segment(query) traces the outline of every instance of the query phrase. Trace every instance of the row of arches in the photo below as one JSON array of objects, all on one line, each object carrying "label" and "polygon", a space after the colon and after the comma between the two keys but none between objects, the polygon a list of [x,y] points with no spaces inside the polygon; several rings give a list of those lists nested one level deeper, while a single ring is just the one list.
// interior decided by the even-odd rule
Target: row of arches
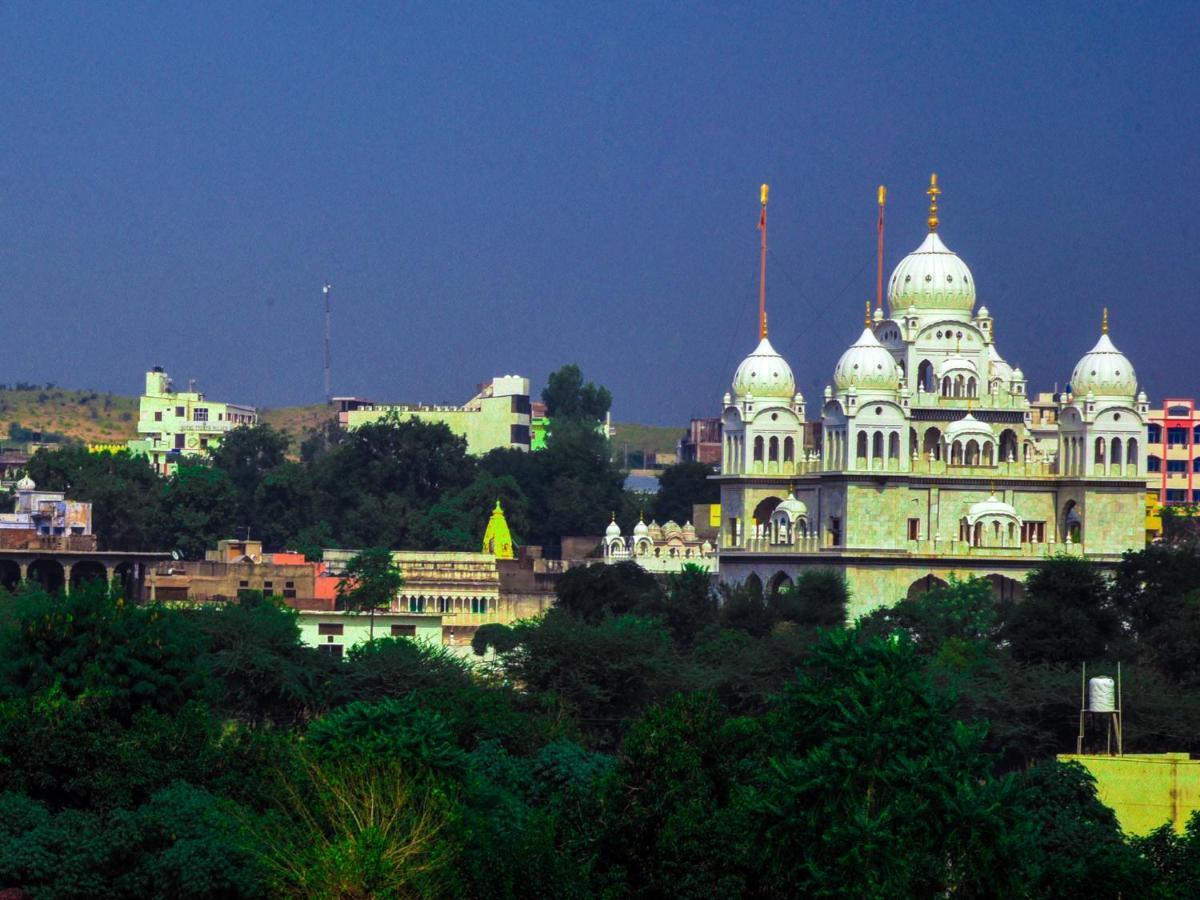
[{"label": "row of arches", "polygon": [[450,597],[439,595],[410,595],[399,599],[399,609],[414,613],[435,612],[449,614],[457,613],[478,615],[497,612],[497,599],[485,597]]},{"label": "row of arches", "polygon": [[[744,579],[743,585],[765,597],[788,591],[794,587],[794,580],[787,572],[780,570],[771,576],[765,583],[757,573],[752,573]],[[1020,580],[996,573],[983,576],[990,583],[994,600],[1001,602],[1021,602],[1025,597],[1024,584]],[[934,589],[948,587],[948,581],[930,573],[915,580],[910,584],[906,592],[905,599],[914,600]]]},{"label": "row of arches", "polygon": [[[753,460],[758,463],[764,462],[764,448],[767,462],[779,462],[781,444],[778,436],[772,436],[764,442],[764,436],[755,436],[753,450]],[[795,461],[795,445],[793,437],[787,436],[782,440],[782,461],[786,463]]]},{"label": "row of arches", "polygon": [[0,559],[0,585],[10,592],[16,590],[22,580],[39,585],[44,590],[51,593],[76,591],[89,582],[99,581],[107,584],[111,580],[121,587],[124,594],[130,595],[135,574],[134,563],[126,561],[120,563],[110,571],[102,562],[92,559],[81,560],[65,565],[55,558],[38,558],[23,566],[14,559]]},{"label": "row of arches", "polygon": [[[1097,474],[1122,475],[1131,474],[1136,476],[1139,463],[1139,449],[1137,439],[1132,437],[1124,438],[1118,437],[1106,438],[1098,435],[1092,443],[1092,473]],[[1062,439],[1062,464],[1063,474],[1074,475],[1082,475],[1085,471],[1086,448],[1083,436],[1067,436]]]}]

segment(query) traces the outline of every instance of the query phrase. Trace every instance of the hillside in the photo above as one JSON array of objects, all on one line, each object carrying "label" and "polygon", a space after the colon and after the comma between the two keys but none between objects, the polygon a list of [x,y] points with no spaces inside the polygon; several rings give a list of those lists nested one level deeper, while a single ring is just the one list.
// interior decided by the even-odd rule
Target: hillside
[{"label": "hillside", "polygon": [[642,425],[633,423],[613,423],[614,432],[613,445],[617,450],[622,450],[626,443],[630,452],[637,450],[675,453],[677,444],[685,429],[680,427]]},{"label": "hillside", "polygon": [[331,419],[336,418],[336,411],[323,403],[302,406],[284,407],[273,409],[262,408],[258,409],[260,421],[290,435],[293,440],[293,451],[297,450],[299,445],[309,434],[322,426]]},{"label": "hillside", "polygon": [[136,398],[87,390],[68,390],[49,385],[41,387],[20,384],[14,389],[0,386],[0,431],[3,437],[21,441],[36,439],[30,432],[41,433],[44,440],[53,440],[55,436],[89,443],[104,442],[124,442],[136,434],[137,409],[138,403]]}]

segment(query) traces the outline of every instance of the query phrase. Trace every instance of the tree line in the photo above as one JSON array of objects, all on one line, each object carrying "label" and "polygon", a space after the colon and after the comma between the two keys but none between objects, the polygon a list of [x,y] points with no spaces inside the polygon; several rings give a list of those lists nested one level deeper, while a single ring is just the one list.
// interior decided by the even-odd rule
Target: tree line
[{"label": "tree line", "polygon": [[1053,760],[1074,746],[1080,661],[1097,671],[1124,661],[1127,753],[1200,750],[1200,710],[1191,699],[1200,683],[1200,561],[1193,547],[1164,547],[1128,554],[1110,579],[1080,559],[1048,559],[1028,577],[1022,604],[996,604],[987,581],[953,582],[845,625],[846,584],[831,570],[804,573],[791,589],[765,596],[753,586],[714,590],[706,574],[690,569],[660,581],[631,563],[571,569],[560,582],[557,605],[539,619],[478,631],[475,665],[411,639],[378,638],[338,659],[300,644],[295,613],[251,593],[221,608],[136,607],[94,585],[62,598],[28,586],[0,607],[0,887],[21,887],[37,896],[615,897],[1191,897],[1200,889],[1200,818],[1181,836],[1165,827],[1144,838],[1124,835],[1084,769]]}]

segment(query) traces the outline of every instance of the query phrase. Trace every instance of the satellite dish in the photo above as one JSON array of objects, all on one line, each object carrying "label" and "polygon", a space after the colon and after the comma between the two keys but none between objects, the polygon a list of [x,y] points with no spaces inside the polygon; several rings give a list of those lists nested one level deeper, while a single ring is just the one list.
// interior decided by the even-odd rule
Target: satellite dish
[{"label": "satellite dish", "polygon": [[172,559],[177,561],[181,559],[181,553],[177,550],[172,550],[171,555]]}]

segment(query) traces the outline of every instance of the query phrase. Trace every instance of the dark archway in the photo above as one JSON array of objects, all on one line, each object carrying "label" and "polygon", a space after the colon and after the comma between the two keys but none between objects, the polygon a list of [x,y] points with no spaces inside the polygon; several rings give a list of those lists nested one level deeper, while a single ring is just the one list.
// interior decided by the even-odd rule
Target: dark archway
[{"label": "dark archway", "polygon": [[780,498],[772,496],[764,499],[757,504],[752,515],[754,528],[753,538],[766,537],[767,528],[776,507],[782,502]]},{"label": "dark archway", "polygon": [[56,559],[38,559],[29,565],[27,577],[28,582],[39,584],[47,592],[61,592],[65,584],[65,575],[63,567]]},{"label": "dark archway", "polygon": [[936,576],[930,574],[916,580],[909,586],[905,599],[909,600],[913,600],[917,599],[934,588],[947,586],[947,582]]},{"label": "dark archway", "polygon": [[744,580],[743,584],[747,589],[760,595],[763,595],[763,588],[762,581],[756,573],[752,573]]},{"label": "dark archway", "polygon": [[1024,601],[1025,595],[1024,582],[998,574],[990,574],[985,577],[991,584],[993,598],[1000,603],[1010,603]]},{"label": "dark archway", "polygon": [[98,581],[107,584],[107,573],[103,564],[94,560],[84,560],[75,563],[72,567],[70,581],[70,591],[76,591],[88,583]]},{"label": "dark archway", "polygon": [[791,577],[781,570],[772,577],[768,583],[768,594],[773,595],[779,593],[787,593],[794,587],[794,583]]},{"label": "dark archway", "polygon": [[123,561],[116,566],[114,570],[113,586],[118,589],[120,596],[140,603],[141,597],[137,595],[137,564],[129,561]]},{"label": "dark archway", "polygon": [[11,592],[16,590],[20,582],[20,569],[19,564],[12,560],[0,560],[0,584],[7,590]]}]

